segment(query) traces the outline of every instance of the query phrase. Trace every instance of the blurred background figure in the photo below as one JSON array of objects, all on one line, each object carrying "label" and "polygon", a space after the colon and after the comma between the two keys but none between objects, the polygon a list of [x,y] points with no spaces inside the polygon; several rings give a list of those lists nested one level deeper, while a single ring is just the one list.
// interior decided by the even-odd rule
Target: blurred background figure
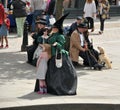
[{"label": "blurred background figure", "polygon": [[55,13],[55,6],[56,0],[46,0],[48,1],[46,9],[46,13],[47,17],[46,15],[47,24],[48,28],[50,26],[50,22],[49,19],[54,17]]},{"label": "blurred background figure", "polygon": [[44,12],[46,8],[46,4],[45,0],[31,0],[31,10],[33,13],[32,27],[32,32],[35,32],[35,21],[38,16],[41,17],[43,12]]},{"label": "blurred background figure", "polygon": [[22,0],[13,0],[11,4],[12,4],[13,8],[13,14],[16,20],[17,30],[17,36],[15,37],[22,37],[23,35],[23,29],[25,28],[23,28],[25,20],[27,15],[26,8],[26,2]]},{"label": "blurred background figure", "polygon": [[6,44],[5,48],[8,48],[8,39],[7,38],[10,26],[10,20],[8,18],[8,13],[6,11],[4,14],[4,21],[0,29],[0,34],[1,40],[1,44],[0,48],[3,48],[4,47],[3,42],[4,44],[4,39]]},{"label": "blurred background figure", "polygon": [[86,0],[86,2],[84,8],[84,16],[88,21],[88,29],[91,29],[91,32],[95,31],[94,30],[94,19],[96,19],[96,5],[94,0]]},{"label": "blurred background figure", "polygon": [[[4,7],[1,1],[0,2],[0,29],[1,27],[4,22],[4,14],[5,10],[4,12]],[[0,42],[1,40],[1,35],[0,37]]]},{"label": "blurred background figure", "polygon": [[109,18],[109,13],[110,5],[108,0],[99,0],[98,3],[98,10],[97,8],[98,13],[97,13],[100,20],[100,29],[99,34],[102,34],[104,30],[104,23],[107,18]]}]

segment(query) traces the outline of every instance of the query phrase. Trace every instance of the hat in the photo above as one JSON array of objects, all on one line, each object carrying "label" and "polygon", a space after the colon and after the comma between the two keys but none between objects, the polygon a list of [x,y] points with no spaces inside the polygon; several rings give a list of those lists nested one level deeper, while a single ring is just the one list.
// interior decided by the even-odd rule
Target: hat
[{"label": "hat", "polygon": [[68,13],[67,13],[61,17],[54,23],[52,27],[55,27],[59,29],[62,29],[64,19],[70,14]]},{"label": "hat", "polygon": [[47,23],[46,19],[42,18],[38,18],[38,20],[37,18],[35,23],[37,24],[41,24],[46,25]]},{"label": "hat", "polygon": [[85,23],[81,23],[76,26],[79,28],[88,28],[87,24]]},{"label": "hat", "polygon": [[84,19],[80,16],[79,16],[75,19],[80,20]]}]

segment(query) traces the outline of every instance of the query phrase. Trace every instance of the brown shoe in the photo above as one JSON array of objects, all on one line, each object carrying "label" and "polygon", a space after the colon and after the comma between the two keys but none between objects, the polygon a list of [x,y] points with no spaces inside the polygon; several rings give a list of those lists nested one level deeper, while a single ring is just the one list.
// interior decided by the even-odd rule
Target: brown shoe
[{"label": "brown shoe", "polygon": [[92,28],[91,32],[95,31],[94,30],[94,28]]}]

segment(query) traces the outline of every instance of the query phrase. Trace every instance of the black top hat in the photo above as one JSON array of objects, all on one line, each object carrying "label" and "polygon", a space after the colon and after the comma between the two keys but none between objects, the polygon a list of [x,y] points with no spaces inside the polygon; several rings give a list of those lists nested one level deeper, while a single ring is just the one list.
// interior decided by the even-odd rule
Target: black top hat
[{"label": "black top hat", "polygon": [[67,13],[61,17],[54,23],[52,27],[59,28],[57,29],[62,29],[64,19],[70,14],[68,13]]},{"label": "black top hat", "polygon": [[47,23],[46,19],[42,18],[38,18],[38,20],[37,18],[35,23],[37,24],[41,24],[46,25]]},{"label": "black top hat", "polygon": [[76,26],[79,28],[88,28],[87,24],[85,23],[81,23]]}]

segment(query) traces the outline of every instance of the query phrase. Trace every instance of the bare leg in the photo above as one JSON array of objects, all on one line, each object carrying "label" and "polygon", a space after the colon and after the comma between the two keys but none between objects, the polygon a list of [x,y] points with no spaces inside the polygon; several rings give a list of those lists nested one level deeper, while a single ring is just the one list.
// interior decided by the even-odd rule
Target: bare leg
[{"label": "bare leg", "polygon": [[6,48],[8,48],[8,41],[7,36],[5,36]]},{"label": "bare leg", "polygon": [[3,35],[1,38],[1,44],[0,48],[3,48]]}]

